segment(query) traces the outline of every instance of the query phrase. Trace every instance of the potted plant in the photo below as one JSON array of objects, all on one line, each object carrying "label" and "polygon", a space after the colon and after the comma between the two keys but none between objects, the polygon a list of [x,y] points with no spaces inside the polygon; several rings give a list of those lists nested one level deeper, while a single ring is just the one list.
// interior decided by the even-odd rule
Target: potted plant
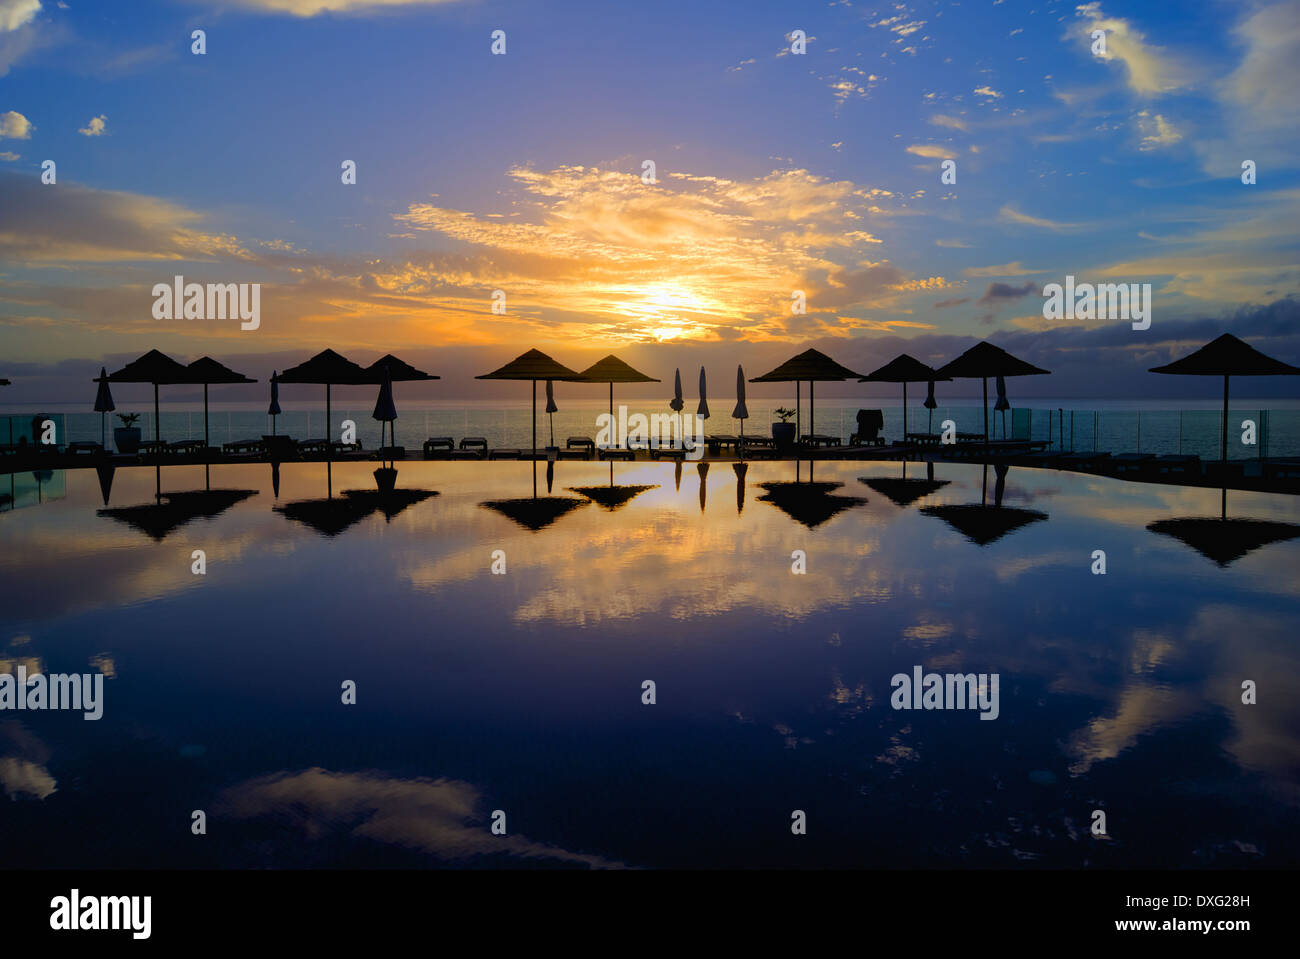
[{"label": "potted plant", "polygon": [[788,450],[794,446],[796,438],[796,425],[788,421],[795,415],[795,411],[783,407],[775,410],[775,414],[780,418],[781,422],[772,424],[771,428],[773,440],[779,449]]},{"label": "potted plant", "polygon": [[138,451],[141,441],[141,430],[134,425],[140,418],[140,414],[133,413],[129,414],[116,414],[122,422],[123,426],[114,430],[114,442],[119,453],[128,454],[133,454]]}]

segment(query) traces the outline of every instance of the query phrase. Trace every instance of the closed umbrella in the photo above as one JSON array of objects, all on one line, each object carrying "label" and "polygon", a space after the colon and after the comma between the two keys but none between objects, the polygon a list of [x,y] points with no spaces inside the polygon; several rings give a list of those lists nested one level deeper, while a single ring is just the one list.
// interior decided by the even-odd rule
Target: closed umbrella
[{"label": "closed umbrella", "polygon": [[681,382],[680,369],[676,369],[674,379],[674,398],[669,402],[670,409],[676,412],[681,412],[684,407],[683,391]]},{"label": "closed umbrella", "polygon": [[732,412],[732,418],[740,421],[741,425],[740,437],[741,439],[740,452],[743,457],[744,422],[749,416],[746,401],[746,389],[743,368],[738,364],[737,371],[737,383],[736,388],[737,402]]},{"label": "closed umbrella", "polygon": [[279,383],[277,374],[274,370],[271,379],[271,397],[267,412],[272,419],[272,427],[273,431],[272,435],[276,435],[276,419],[281,413],[281,409],[278,398],[279,392]]},{"label": "closed umbrella", "polygon": [[371,417],[381,423],[381,434],[380,441],[381,459],[384,446],[384,424],[388,423],[389,427],[390,444],[395,446],[395,438],[393,434],[393,423],[397,417],[392,389],[392,384],[389,376],[385,371],[385,376]]},{"label": "closed umbrella", "polygon": [[707,403],[707,393],[705,369],[702,365],[700,372],[699,383],[699,393],[700,399],[697,411],[697,415],[705,419],[710,418],[710,412]]},{"label": "closed umbrella", "polygon": [[989,377],[1046,374],[1050,372],[1023,361],[1004,350],[986,341],[981,341],[935,372],[938,378],[977,378],[983,380],[984,438],[986,447],[989,439],[988,420],[987,381]]},{"label": "closed umbrella", "polygon": [[997,395],[994,410],[1002,413],[1003,438],[1006,439],[1005,411],[1011,408],[1007,397],[1005,380],[1003,375],[998,375],[996,379],[996,389]]},{"label": "closed umbrella", "polygon": [[1300,369],[1266,355],[1231,334],[1225,333],[1186,357],[1163,366],[1152,368],[1150,372],[1181,375],[1210,375],[1223,377],[1224,389],[1221,447],[1221,461],[1226,467],[1228,409],[1229,401],[1229,376],[1290,375],[1300,374]]},{"label": "closed umbrella", "polygon": [[903,388],[903,439],[907,438],[907,383],[912,382],[929,382],[929,394],[926,405],[932,409],[938,404],[934,402],[933,385],[936,378],[947,379],[938,376],[932,368],[907,354],[900,354],[898,357],[859,380],[859,382],[878,382],[901,383]]},{"label": "closed umbrella", "polygon": [[106,414],[115,410],[115,406],[111,395],[106,368],[102,367],[98,380],[99,384],[93,411],[101,413],[101,447],[106,448],[106,428],[105,424]]},{"label": "closed umbrella", "polygon": [[[386,381],[390,384],[389,391],[392,397],[391,384],[401,381],[427,381],[440,379],[440,376],[431,374],[418,369],[391,354],[386,354],[363,370],[364,382],[382,385]],[[396,445],[390,420],[390,443]],[[381,447],[382,445],[382,426],[381,428]]]},{"label": "closed umbrella", "polygon": [[553,414],[559,410],[554,398],[553,380],[548,379],[546,382],[546,404],[545,411],[548,416],[550,431],[550,448],[555,447],[553,423]]},{"label": "closed umbrella", "polygon": [[937,407],[937,402],[934,391],[935,379],[929,379],[927,397],[923,405],[929,411],[928,420],[927,432],[932,434],[932,422],[933,412]]}]

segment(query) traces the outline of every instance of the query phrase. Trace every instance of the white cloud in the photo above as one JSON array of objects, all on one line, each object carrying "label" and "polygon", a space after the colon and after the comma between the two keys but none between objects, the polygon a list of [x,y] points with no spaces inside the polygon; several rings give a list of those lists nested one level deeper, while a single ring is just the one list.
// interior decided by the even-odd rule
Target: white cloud
[{"label": "white cloud", "polygon": [[958,156],[954,151],[938,145],[928,144],[915,144],[907,147],[907,152],[926,158],[933,159],[954,159]]},{"label": "white cloud", "polygon": [[30,139],[30,131],[34,128],[26,117],[20,113],[11,110],[0,115],[0,139]]},{"label": "white cloud", "polygon": [[327,13],[367,12],[374,9],[441,5],[458,1],[454,0],[235,0],[236,5],[249,10],[270,13],[282,13],[305,18]]},{"label": "white cloud", "polygon": [[40,0],[0,0],[0,32],[11,32],[31,22],[41,9]]},{"label": "white cloud", "polygon": [[977,95],[995,99],[998,98],[1002,98],[1003,94],[987,85],[975,88],[973,92]]},{"label": "white cloud", "polygon": [[1167,147],[1182,141],[1183,135],[1164,116],[1157,114],[1153,116],[1146,111],[1141,111],[1137,116],[1138,126],[1143,135],[1139,150],[1144,152]]},{"label": "white cloud", "polygon": [[20,155],[11,151],[0,151],[0,161],[11,162],[17,161],[21,158]]},{"label": "white cloud", "polygon": [[106,129],[106,116],[101,114],[90,119],[86,127],[80,128],[77,131],[84,136],[93,137],[105,135]]},{"label": "white cloud", "polygon": [[1161,48],[1147,44],[1145,35],[1129,21],[1122,18],[1107,16],[1102,12],[1100,2],[1093,1],[1076,7],[1076,15],[1084,21],[1073,35],[1083,37],[1091,47],[1091,33],[1097,30],[1105,30],[1106,54],[1097,58],[1120,63],[1127,69],[1127,83],[1133,91],[1143,95],[1153,95],[1167,93],[1185,85],[1190,80],[1191,72],[1179,59],[1167,53]]},{"label": "white cloud", "polygon": [[933,125],[964,131],[968,131],[968,124],[959,118],[941,114],[937,114],[929,117],[928,122]]}]

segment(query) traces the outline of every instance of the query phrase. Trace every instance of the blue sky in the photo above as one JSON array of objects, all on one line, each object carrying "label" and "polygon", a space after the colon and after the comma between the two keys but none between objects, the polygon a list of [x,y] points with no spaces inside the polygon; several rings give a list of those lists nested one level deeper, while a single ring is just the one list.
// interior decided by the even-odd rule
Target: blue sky
[{"label": "blue sky", "polygon": [[[855,368],[872,369],[903,349],[934,363],[985,336],[1061,372],[1133,371],[1167,360],[1226,328],[1293,362],[1297,357],[1297,107],[1300,6],[1286,3],[774,3],[443,2],[355,3],[348,0],[272,0],[105,3],[0,0],[0,360],[34,376],[159,346],[180,356],[244,356],[253,370],[330,345],[364,356],[399,348],[460,370],[538,345],[574,365],[614,350],[657,366],[747,354],[756,367],[816,344]],[[178,273],[198,282],[261,282],[264,322],[255,333],[215,321],[155,321],[150,288]],[[1088,282],[1152,283],[1153,328],[1140,334],[1121,321],[1046,322],[1041,289],[1069,274]],[[340,184],[341,160],[357,161],[357,185]],[[40,163],[57,161],[58,184],[40,184]],[[490,54],[492,30],[506,30],[507,55]],[[492,290],[507,292],[507,316],[490,313]],[[206,31],[207,54],[190,53],[192,30]],[[1258,183],[1242,185],[1240,163],[1256,162]],[[790,313],[792,290],[806,292],[807,313]],[[956,184],[939,182],[943,160],[956,161]],[[808,36],[805,55],[791,53],[792,30]],[[645,159],[655,161],[658,183],[641,183]],[[1106,56],[1091,51],[1096,29],[1106,31]]]}]

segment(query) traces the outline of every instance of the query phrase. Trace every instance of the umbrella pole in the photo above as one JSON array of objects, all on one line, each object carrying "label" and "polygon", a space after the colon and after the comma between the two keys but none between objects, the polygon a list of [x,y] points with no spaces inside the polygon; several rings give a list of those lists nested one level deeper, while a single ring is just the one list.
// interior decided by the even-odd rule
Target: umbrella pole
[{"label": "umbrella pole", "polygon": [[810,427],[809,434],[815,434],[815,381],[810,380]]},{"label": "umbrella pole", "polygon": [[[535,462],[536,456],[536,386],[537,382],[534,378],[532,381],[532,457]],[[534,484],[535,482],[535,469],[534,471]]]},{"label": "umbrella pole", "polygon": [[204,382],[204,416],[205,434],[204,441],[205,449],[210,447],[209,432],[209,413],[208,390],[208,384]]},{"label": "umbrella pole", "polygon": [[101,412],[101,447],[106,448],[106,426],[105,422],[107,413]]},{"label": "umbrella pole", "polygon": [[906,441],[907,433],[907,382],[903,381],[903,440]]},{"label": "umbrella pole", "polygon": [[987,377],[983,377],[983,404],[984,426],[984,438],[986,457],[989,438],[988,419],[987,392]]},{"label": "umbrella pole", "polygon": [[[158,421],[159,411],[158,386],[156,382],[154,387],[155,439],[155,443],[160,441],[159,423]],[[1225,420],[1226,422],[1226,413]]]},{"label": "umbrella pole", "polygon": [[1229,384],[1229,378],[1226,374],[1224,377],[1224,401],[1222,421],[1221,452],[1221,458],[1222,468],[1226,469],[1227,432],[1228,424]]},{"label": "umbrella pole", "polygon": [[802,431],[801,428],[801,381],[796,380],[796,442],[795,446],[797,459],[798,441]]}]

